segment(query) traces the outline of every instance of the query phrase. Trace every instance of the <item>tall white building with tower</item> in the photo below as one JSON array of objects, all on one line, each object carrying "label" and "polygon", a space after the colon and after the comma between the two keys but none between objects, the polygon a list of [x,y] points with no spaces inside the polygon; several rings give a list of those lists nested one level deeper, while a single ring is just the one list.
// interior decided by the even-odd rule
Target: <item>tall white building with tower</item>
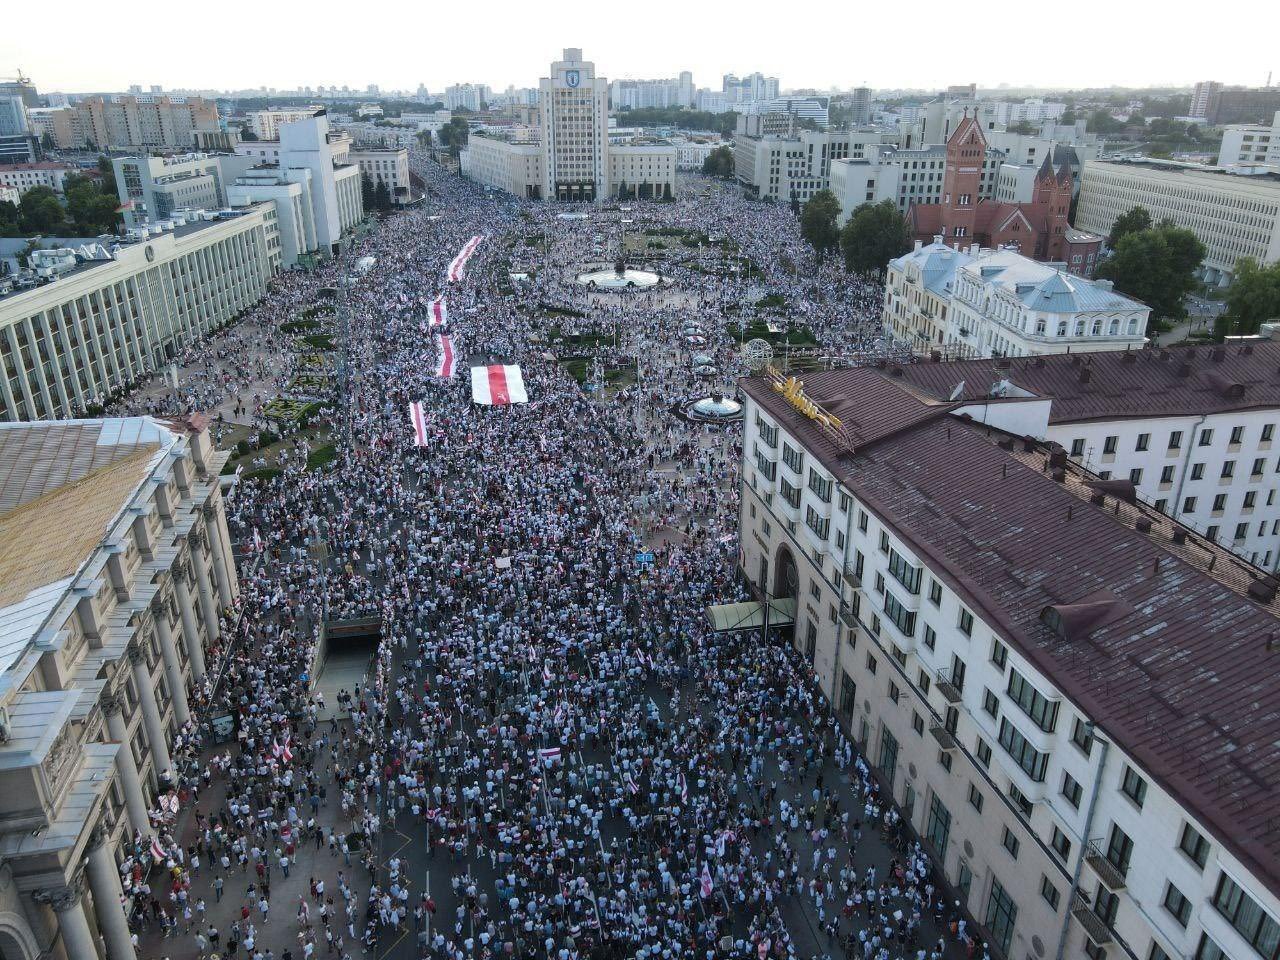
[{"label": "tall white building with tower", "polygon": [[608,194],[609,165],[608,154],[608,81],[596,75],[594,63],[583,60],[582,49],[565,48],[562,60],[551,64],[550,76],[540,80],[540,102],[542,118],[543,196],[565,201],[582,200],[591,201]]}]

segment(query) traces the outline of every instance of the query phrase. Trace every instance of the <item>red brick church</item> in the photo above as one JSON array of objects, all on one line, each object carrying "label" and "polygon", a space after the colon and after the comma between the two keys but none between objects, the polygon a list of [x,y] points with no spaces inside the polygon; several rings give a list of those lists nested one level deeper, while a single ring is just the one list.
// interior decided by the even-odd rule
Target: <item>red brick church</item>
[{"label": "red brick church", "polygon": [[1013,246],[1022,253],[1038,261],[1066,262],[1069,272],[1091,277],[1103,238],[1071,227],[1068,220],[1072,196],[1072,173],[1065,162],[1055,173],[1048,154],[1035,179],[1031,203],[1010,203],[980,198],[981,178],[987,146],[980,124],[974,118],[965,116],[947,142],[942,203],[911,205],[907,216],[915,238],[927,243],[939,235],[948,246],[965,247],[975,244],[989,248]]}]

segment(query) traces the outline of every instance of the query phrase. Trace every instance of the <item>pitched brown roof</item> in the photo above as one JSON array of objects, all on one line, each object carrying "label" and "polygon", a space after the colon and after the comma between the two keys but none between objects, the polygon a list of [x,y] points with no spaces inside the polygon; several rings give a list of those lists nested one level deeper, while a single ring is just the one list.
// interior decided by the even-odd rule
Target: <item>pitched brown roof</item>
[{"label": "pitched brown roof", "polygon": [[[911,397],[889,374],[863,369],[823,374],[824,407],[864,410],[871,440],[846,453],[818,425],[786,405],[762,379],[744,380],[742,388],[813,452],[868,509],[887,521],[979,617],[1030,660],[1274,892],[1280,890],[1280,790],[1280,654],[1269,650],[1268,637],[1280,637],[1280,619],[1265,605],[1243,595],[1254,569],[1209,545],[1197,544],[1194,550],[1217,558],[1216,573],[1208,576],[1188,546],[1172,546],[1172,522],[1137,505],[1090,505],[1084,482],[1057,482],[1049,475],[1043,448],[996,445],[1000,435],[963,419],[932,415],[949,407]],[[1064,608],[1073,630],[1066,636],[1043,615],[1048,607]],[[1147,535],[1134,528],[1136,517],[1154,518],[1157,528]],[[1091,607],[1105,599],[1105,617]],[[907,397],[887,400],[895,389]]]},{"label": "pitched brown roof", "polygon": [[[1005,379],[1036,396],[1052,398],[1050,423],[1189,415],[1280,406],[1280,341],[1260,340],[1243,345],[1177,347],[1163,350],[1115,351],[1004,360],[991,359],[911,364],[903,368],[902,379],[925,397],[946,399],[963,380],[962,400],[986,399],[992,384]],[[1090,371],[1086,382],[1080,378],[1083,367]]]}]

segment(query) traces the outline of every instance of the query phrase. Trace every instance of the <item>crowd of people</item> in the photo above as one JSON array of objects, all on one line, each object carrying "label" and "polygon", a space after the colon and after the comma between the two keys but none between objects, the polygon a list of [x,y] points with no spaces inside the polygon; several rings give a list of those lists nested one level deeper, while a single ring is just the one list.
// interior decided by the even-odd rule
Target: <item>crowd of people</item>
[{"label": "crowd of people", "polygon": [[[174,752],[184,809],[162,823],[158,870],[129,869],[141,957],[294,960],[299,957],[580,958],[848,957],[852,960],[927,960],[987,953],[789,642],[709,631],[705,607],[746,597],[735,575],[739,427],[685,420],[675,401],[732,387],[748,368],[733,329],[761,296],[779,296],[821,344],[821,363],[861,361],[897,350],[881,338],[877,285],[814,262],[789,211],[704,185],[680,199],[562,220],[554,207],[490,195],[413,154],[429,196],[413,210],[388,217],[339,261],[283,278],[241,324],[200,347],[199,376],[180,389],[177,403],[260,429],[265,383],[281,385],[297,372],[280,328],[335,289],[348,319],[349,379],[334,379],[321,413],[351,437],[328,468],[290,462],[281,473],[242,481],[228,497],[233,538],[240,546],[241,599],[210,656],[210,683],[193,694],[194,722]],[[577,265],[618,255],[621,215],[647,229],[684,227],[733,239],[733,257],[678,244],[661,264],[665,287],[606,295],[577,283]],[[489,408],[472,402],[465,362],[452,380],[437,378],[429,304],[443,293],[455,352],[471,361],[520,364],[530,402]],[[322,623],[363,618],[379,625],[366,676],[326,704],[310,673]],[[587,393],[556,356],[567,336],[606,332],[596,356],[635,373],[617,388]],[[174,394],[157,390],[122,401],[121,411],[171,412]],[[717,370],[712,379],[693,373],[689,336],[700,337]],[[446,280],[448,264],[472,236],[483,237],[460,280]],[[426,445],[417,445],[407,409],[422,402]],[[214,719],[229,715],[235,732],[223,743]],[[372,269],[352,274],[355,258],[374,257]]]}]

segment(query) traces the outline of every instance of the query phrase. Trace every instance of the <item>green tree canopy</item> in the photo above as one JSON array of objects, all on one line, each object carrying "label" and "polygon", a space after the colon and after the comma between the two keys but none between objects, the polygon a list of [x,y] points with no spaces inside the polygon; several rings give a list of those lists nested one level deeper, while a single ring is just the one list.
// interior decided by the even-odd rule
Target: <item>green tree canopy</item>
[{"label": "green tree canopy", "polygon": [[1181,319],[1186,315],[1184,299],[1198,287],[1196,272],[1205,256],[1205,248],[1192,231],[1163,222],[1154,227],[1129,233],[1120,240],[1113,256],[1103,263],[1098,270],[1099,276],[1112,280],[1117,291],[1142,301],[1150,307],[1155,320]]},{"label": "green tree canopy", "polygon": [[65,212],[55,192],[47,186],[36,186],[28,190],[20,199],[19,208],[23,233],[55,234],[61,232],[65,224]]},{"label": "green tree canopy", "polygon": [[1150,228],[1152,224],[1152,219],[1148,210],[1141,206],[1135,206],[1117,218],[1113,225],[1107,241],[1108,247],[1114,250],[1124,236],[1130,233],[1142,231]]},{"label": "green tree canopy", "polygon": [[360,175],[362,196],[362,204],[366,212],[374,209],[376,200],[375,196],[373,183],[367,172],[362,170]]},{"label": "green tree canopy", "polygon": [[392,200],[389,188],[387,184],[384,180],[379,180],[374,190],[374,207],[380,211],[388,211],[392,209]]},{"label": "green tree canopy", "polygon": [[734,177],[735,159],[733,149],[726,144],[713,149],[704,161],[702,173],[727,179]]},{"label": "green tree canopy", "polygon": [[66,201],[66,213],[71,222],[71,233],[85,237],[114,232],[118,226],[120,218],[116,211],[118,200],[114,193],[108,194],[96,182],[80,177],[68,177],[64,184],[64,193]]},{"label": "green tree canopy", "polygon": [[800,217],[801,234],[814,248],[820,260],[824,259],[827,252],[835,250],[839,244],[840,234],[838,223],[840,208],[839,201],[830,190],[820,190],[813,195],[803,208]]},{"label": "green tree canopy", "polygon": [[866,274],[884,270],[890,260],[907,252],[911,247],[911,234],[906,220],[892,201],[886,200],[876,204],[864,204],[856,208],[839,235],[847,269],[855,273]]},{"label": "green tree canopy", "polygon": [[1261,323],[1271,320],[1280,319],[1280,262],[1264,267],[1252,258],[1246,257],[1237,261],[1235,278],[1227,293],[1227,309],[1217,325],[1219,334],[1256,334]]}]

